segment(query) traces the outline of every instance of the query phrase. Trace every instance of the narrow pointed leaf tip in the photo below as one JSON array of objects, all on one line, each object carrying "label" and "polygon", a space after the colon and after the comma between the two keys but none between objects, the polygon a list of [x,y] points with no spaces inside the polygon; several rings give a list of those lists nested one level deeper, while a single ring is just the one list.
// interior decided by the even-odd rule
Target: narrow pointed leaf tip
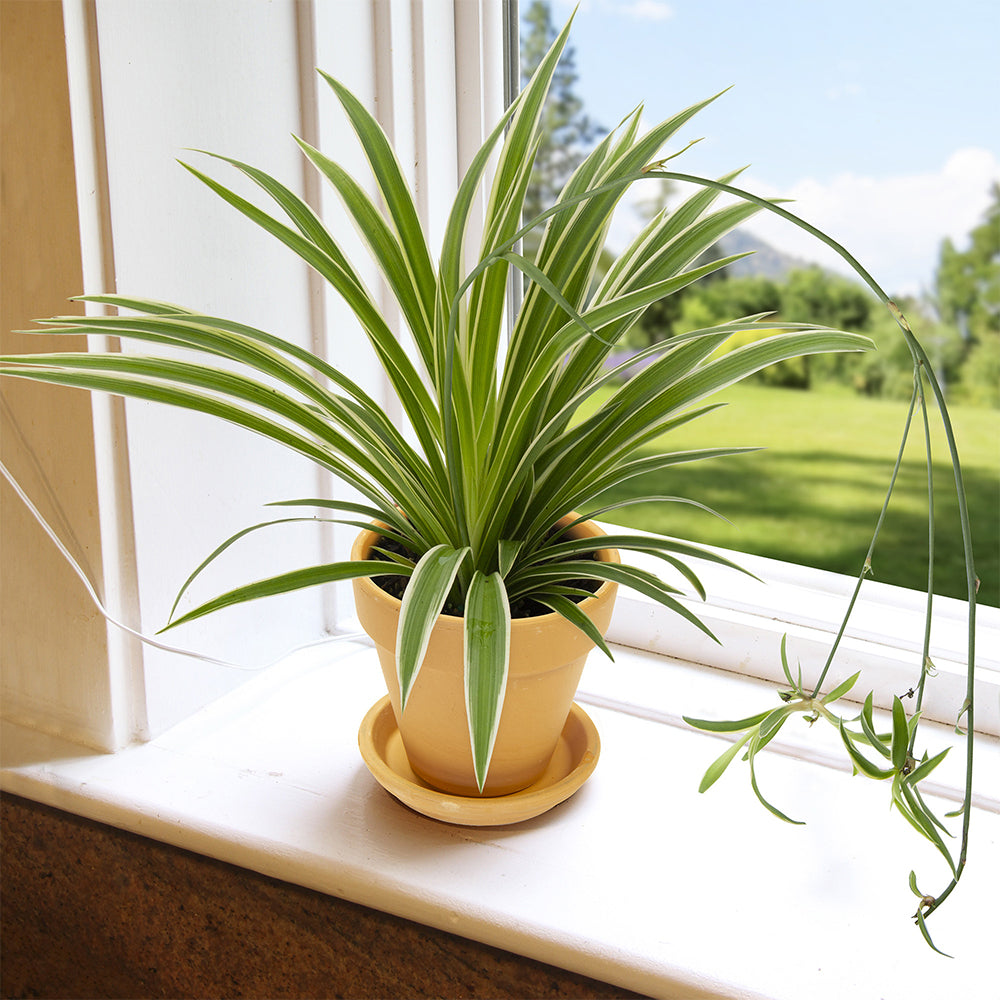
[{"label": "narrow pointed leaf tip", "polygon": [[502,579],[497,572],[487,576],[477,571],[470,585],[466,603],[464,634],[464,672],[467,714],[476,780],[479,791],[483,791],[492,757],[505,697],[509,665],[511,619],[508,598]]},{"label": "narrow pointed leaf tip", "polygon": [[909,732],[905,710],[899,698],[894,696],[892,708],[892,723],[893,729],[891,750],[893,767],[898,771],[902,769],[906,761],[909,741]]},{"label": "narrow pointed leaf tip", "polygon": [[916,922],[925,941],[931,949],[944,957],[953,958],[952,955],[943,951],[935,945],[928,930],[922,909],[918,909],[916,916]]},{"label": "narrow pointed leaf tip", "polygon": [[709,766],[702,778],[698,789],[699,793],[704,793],[716,782],[739,752],[752,737],[754,733],[748,733],[735,742]]},{"label": "narrow pointed leaf tip", "polygon": [[848,693],[860,677],[861,671],[858,671],[835,688],[821,699],[824,704],[833,703]]}]

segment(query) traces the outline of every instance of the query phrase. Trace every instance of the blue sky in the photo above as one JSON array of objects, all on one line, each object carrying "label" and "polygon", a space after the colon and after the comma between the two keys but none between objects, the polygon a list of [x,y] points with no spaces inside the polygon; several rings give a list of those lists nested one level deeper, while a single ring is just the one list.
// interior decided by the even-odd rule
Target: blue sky
[{"label": "blue sky", "polygon": [[[679,169],[714,175],[749,164],[741,183],[762,194],[794,197],[793,210],[846,244],[892,294],[929,288],[941,238],[961,239],[977,223],[987,203],[990,180],[1000,179],[1000,4],[995,0],[810,2],[806,0],[582,0],[571,35],[579,75],[578,90],[591,116],[609,128],[641,102],[650,124],[731,85],[732,89],[699,115],[678,138],[703,140],[676,163]],[[838,265],[785,222],[768,218],[746,227],[786,251]],[[561,26],[576,4],[553,0],[553,18]]]}]

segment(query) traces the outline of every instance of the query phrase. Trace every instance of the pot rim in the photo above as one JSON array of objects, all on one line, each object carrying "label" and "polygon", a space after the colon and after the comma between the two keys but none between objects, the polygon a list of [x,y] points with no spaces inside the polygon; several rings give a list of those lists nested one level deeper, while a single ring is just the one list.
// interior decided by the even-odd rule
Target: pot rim
[{"label": "pot rim", "polygon": [[[352,547],[352,559],[365,559],[372,543],[365,540],[369,536],[373,539],[381,536],[378,530],[380,522],[372,522],[372,527],[362,530],[356,537]],[[384,600],[391,605],[401,606],[400,600],[374,583],[371,577],[356,577],[352,583],[367,590],[371,589],[380,600]],[[592,595],[578,602],[578,607],[584,609],[608,597],[609,593],[616,591],[618,584],[612,581],[604,581]],[[553,611],[542,615],[515,618],[511,620],[511,628],[526,627],[523,623],[538,624],[550,619],[563,619],[558,612]],[[620,563],[619,550],[612,548],[595,550],[598,556],[603,562]],[[448,622],[459,623],[464,622],[464,616],[449,615],[442,612],[438,617]],[[607,534],[589,519],[577,525],[591,525],[597,534]],[[567,517],[575,519],[577,515],[571,512]]]}]

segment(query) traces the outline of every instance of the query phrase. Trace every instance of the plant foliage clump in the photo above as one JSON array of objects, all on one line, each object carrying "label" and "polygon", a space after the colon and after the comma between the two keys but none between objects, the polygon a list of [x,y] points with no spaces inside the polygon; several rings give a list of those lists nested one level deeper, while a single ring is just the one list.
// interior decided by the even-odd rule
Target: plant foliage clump
[{"label": "plant foliage clump", "polygon": [[[600,388],[618,383],[623,371],[605,369],[615,345],[651,304],[737,258],[690,266],[720,236],[760,209],[747,201],[712,211],[719,191],[706,186],[673,213],[656,216],[591,293],[611,214],[627,186],[643,178],[664,144],[708,102],[697,103],[640,136],[638,109],[600,142],[571,175],[552,207],[524,223],[525,197],[544,123],[546,97],[568,37],[568,24],[542,59],[533,77],[487,139],[459,186],[438,259],[432,258],[410,189],[384,132],[355,96],[335,79],[322,74],[346,112],[377,181],[384,212],[340,165],[300,138],[302,152],[338,193],[397,302],[413,347],[402,344],[334,237],[306,204],[284,184],[247,163],[216,155],[260,186],[286,217],[269,214],[194,166],[186,168],[232,206],[287,245],[332,284],[350,305],[388,377],[415,434],[412,445],[366,391],[324,360],[267,332],[169,304],[110,295],[88,297],[138,314],[49,320],[50,332],[96,332],[191,350],[197,361],[131,354],[24,355],[4,360],[6,373],[176,405],[211,414],[265,436],[316,462],[359,492],[364,502],[286,501],[334,509],[344,519],[374,519],[401,549],[382,558],[312,567],[238,588],[173,619],[174,626],[238,602],[360,575],[410,577],[404,595],[397,655],[403,702],[418,674],[427,636],[447,600],[458,611],[474,606],[491,619],[491,636],[509,633],[510,603],[527,598],[592,632],[567,593],[566,580],[608,580],[633,586],[708,631],[675,596],[680,591],[646,571],[590,559],[595,548],[616,547],[656,553],[704,593],[683,557],[720,558],[665,539],[619,535],[597,542],[550,534],[552,526],[571,511],[593,509],[595,497],[641,472],[743,450],[718,449],[636,458],[642,444],[707,410],[697,406],[711,394],[770,364],[807,353],[866,349],[871,342],[855,334],[798,324],[769,325],[769,336],[720,357],[716,352],[732,335],[762,326],[756,317],[712,326],[643,351],[646,367],[619,386],[597,413],[575,423],[576,410]],[[470,214],[496,147],[499,161],[489,191],[482,245],[471,265],[465,255]],[[525,295],[505,351],[502,345],[510,270],[527,278]],[[481,652],[470,644],[470,688],[478,671],[505,673],[507,650],[502,643]],[[497,701],[474,714],[495,729],[502,705],[503,683]],[[516,249],[527,234],[541,231],[537,254],[530,260]],[[482,788],[490,760],[476,759],[477,778]],[[237,363],[239,370],[214,366],[213,357]]]}]

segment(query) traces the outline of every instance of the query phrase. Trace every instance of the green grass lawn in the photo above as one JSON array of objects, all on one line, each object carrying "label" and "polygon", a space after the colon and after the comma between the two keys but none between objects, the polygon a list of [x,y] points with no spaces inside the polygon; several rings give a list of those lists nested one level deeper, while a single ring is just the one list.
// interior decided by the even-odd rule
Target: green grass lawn
[{"label": "green grass lawn", "polygon": [[[840,391],[800,391],[745,385],[729,389],[718,397],[730,404],[668,434],[655,445],[669,451],[718,446],[761,446],[768,450],[711,462],[684,464],[628,484],[628,495],[677,495],[703,502],[730,520],[732,525],[690,506],[672,503],[635,505],[605,516],[619,523],[852,575],[860,571],[889,481],[905,419],[905,403],[867,399]],[[969,504],[981,603],[1000,607],[1000,411],[956,406],[951,410]],[[927,574],[927,478],[923,460],[923,426],[918,414],[911,430],[906,456],[872,562],[874,580],[925,590]],[[932,419],[937,537],[935,564],[935,592],[961,598],[967,590],[953,479],[943,434]],[[625,489],[608,496],[621,498]]]}]

